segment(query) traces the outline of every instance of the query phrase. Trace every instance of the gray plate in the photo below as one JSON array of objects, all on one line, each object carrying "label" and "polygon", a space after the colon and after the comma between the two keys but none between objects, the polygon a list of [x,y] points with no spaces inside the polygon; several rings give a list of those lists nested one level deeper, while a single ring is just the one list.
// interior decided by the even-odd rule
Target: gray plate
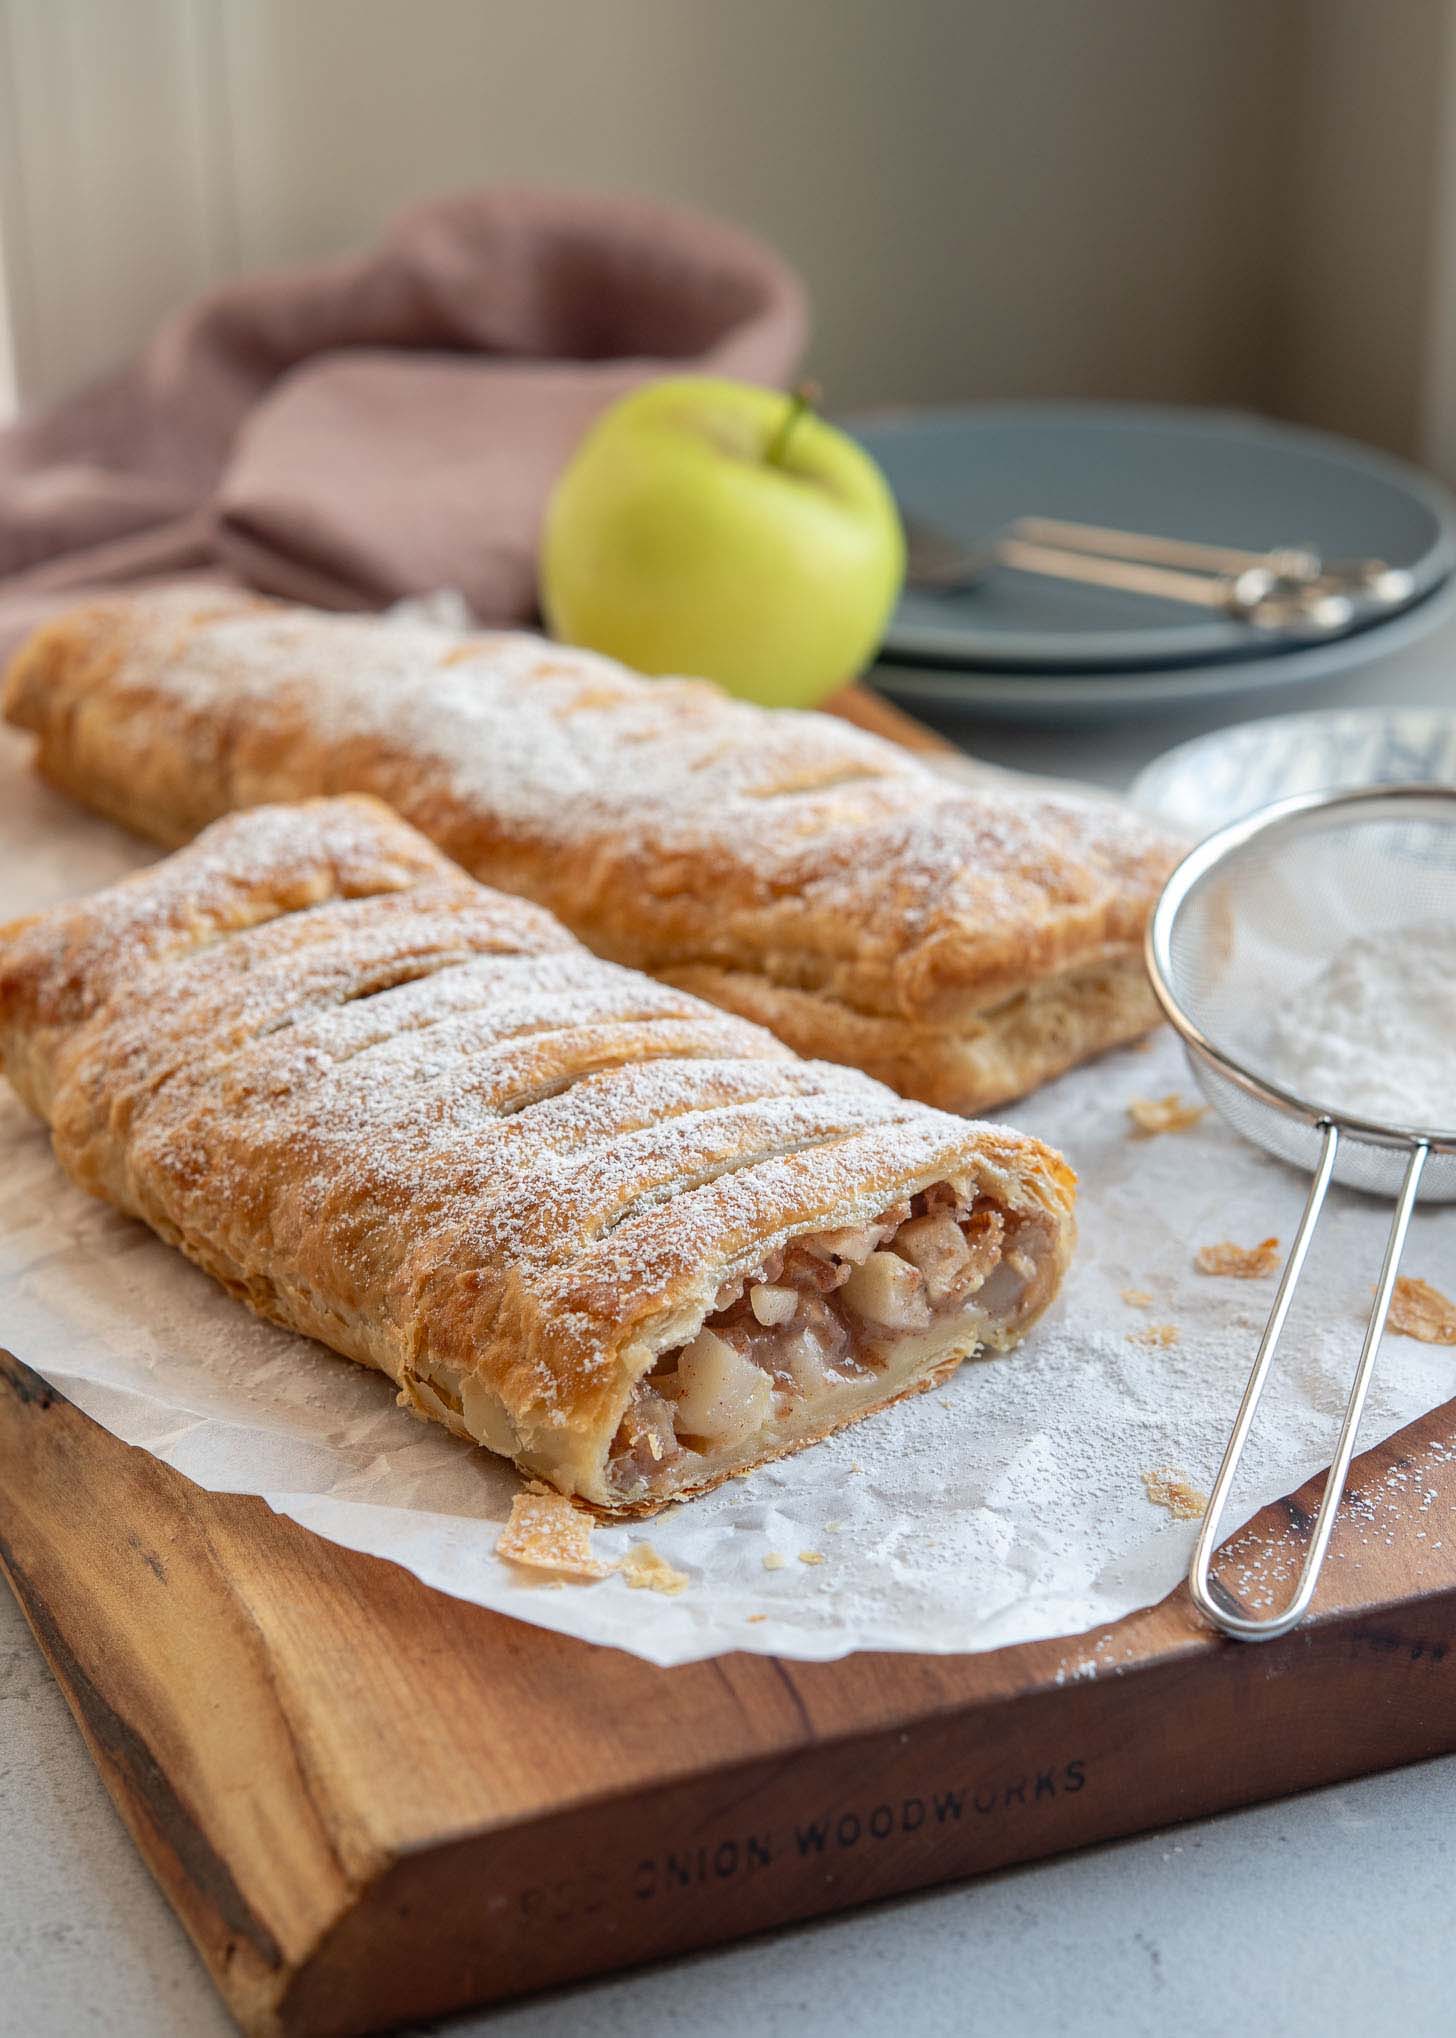
[{"label": "gray plate", "polygon": [[[1437,482],[1401,462],[1349,441],[1239,413],[1067,403],[981,405],[867,419],[850,427],[884,469],[903,507],[967,542],[986,537],[1019,515],[1041,514],[1254,549],[1309,543],[1329,557],[1374,556],[1412,571],[1418,600],[1456,567],[1456,504]],[[1001,670],[1010,667],[1120,670],[1302,654],[1288,641],[1272,654],[1269,638],[1241,623],[1201,609],[998,569],[971,591],[947,595],[907,589],[885,635],[884,656]]]},{"label": "gray plate", "polygon": [[1452,620],[1456,613],[1456,578],[1451,578],[1420,603],[1357,633],[1255,659],[1111,672],[1055,672],[955,670],[933,664],[915,665],[881,661],[868,675],[871,685],[901,706],[931,714],[1064,727],[1112,722],[1150,712],[1174,712],[1220,700],[1263,703],[1310,689],[1404,649]]}]

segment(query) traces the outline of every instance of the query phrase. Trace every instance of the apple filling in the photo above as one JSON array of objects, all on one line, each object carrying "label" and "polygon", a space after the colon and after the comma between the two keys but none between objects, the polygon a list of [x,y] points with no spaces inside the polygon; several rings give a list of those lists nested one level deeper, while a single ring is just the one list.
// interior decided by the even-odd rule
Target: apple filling
[{"label": "apple filling", "polygon": [[899,1392],[944,1359],[986,1342],[1003,1344],[1039,1302],[1040,1224],[1035,1217],[1009,1213],[982,1198],[966,1205],[949,1185],[938,1184],[891,1208],[870,1224],[807,1236],[772,1254],[750,1275],[726,1284],[693,1341],[663,1354],[636,1388],[611,1449],[611,1479],[623,1501],[650,1497],[653,1488],[693,1486],[743,1458],[746,1445],[787,1446]]}]

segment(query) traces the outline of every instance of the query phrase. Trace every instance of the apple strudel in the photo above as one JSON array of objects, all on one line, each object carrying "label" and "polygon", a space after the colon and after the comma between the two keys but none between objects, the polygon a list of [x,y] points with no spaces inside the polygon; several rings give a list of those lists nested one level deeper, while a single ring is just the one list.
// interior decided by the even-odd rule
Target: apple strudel
[{"label": "apple strudel", "polygon": [[943,1377],[966,1354],[1015,1344],[1055,1292],[1073,1239],[1071,1170],[1038,1141],[908,1103],[853,1070],[802,1060],[757,1026],[590,954],[537,905],[483,888],[374,799],[346,797],[250,810],[213,824],[189,847],[105,891],[0,929],[0,1060],[20,1095],[49,1122],[58,1159],[79,1184],[148,1223],[258,1312],[391,1376],[407,1405],[603,1509],[644,1510],[790,1450]]},{"label": "apple strudel", "polygon": [[1143,926],[1175,848],[1150,825],[1113,803],[961,786],[879,739],[826,715],[760,710],[701,682],[646,680],[600,657],[519,634],[461,637],[433,628],[338,616],[190,589],[107,598],[52,621],[16,654],[5,699],[8,719],[37,733],[42,772],[86,803],[164,842],[178,843],[227,810],[271,800],[359,790],[380,796],[480,880],[545,904],[591,948],[768,1026],[797,1051],[849,1062],[922,1101],[969,1112],[1002,1102],[1156,1022],[1139,950]]}]

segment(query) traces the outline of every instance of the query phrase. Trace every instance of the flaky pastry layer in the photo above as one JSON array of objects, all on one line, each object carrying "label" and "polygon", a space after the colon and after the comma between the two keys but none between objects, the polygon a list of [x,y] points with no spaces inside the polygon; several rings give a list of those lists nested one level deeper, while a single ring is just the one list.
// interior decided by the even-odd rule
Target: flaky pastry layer
[{"label": "flaky pastry layer", "polygon": [[773,1027],[803,1052],[852,1061],[906,1093],[962,1111],[982,1110],[1155,1023],[1138,951],[1144,924],[1175,847],[1147,823],[1110,803],[956,785],[890,744],[826,715],[763,711],[696,680],[646,680],[603,658],[520,634],[472,637],[183,589],[107,598],[49,623],[17,654],[7,683],[6,715],[38,736],[41,770],[92,806],[166,843],[180,843],[223,812],[265,801],[355,790],[379,795],[478,878],[546,905],[597,953],[674,981]]},{"label": "flaky pastry layer", "polygon": [[190,847],[106,891],[0,930],[0,1059],[23,1098],[50,1121],[57,1157],[80,1184],[150,1224],[257,1311],[391,1376],[407,1404],[601,1507],[647,1508],[807,1441],[937,1377],[967,1351],[1013,1344],[1048,1303],[1071,1248],[1072,1174],[1038,1141],[910,1104],[851,1070],[799,1059],[763,1030],[671,987],[594,957],[536,905],[483,888],[373,799],[342,798],[251,810],[213,825]]}]

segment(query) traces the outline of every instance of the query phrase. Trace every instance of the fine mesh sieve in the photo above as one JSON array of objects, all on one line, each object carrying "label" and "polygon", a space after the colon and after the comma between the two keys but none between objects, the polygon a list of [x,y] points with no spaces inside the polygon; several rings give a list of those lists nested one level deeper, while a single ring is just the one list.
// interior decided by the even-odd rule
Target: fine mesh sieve
[{"label": "fine mesh sieve", "polygon": [[[1196,1079],[1214,1105],[1243,1136],[1312,1173],[1311,1188],[1207,1510],[1190,1572],[1190,1590],[1198,1607],[1228,1634],[1244,1640],[1271,1639],[1295,1626],[1311,1602],[1348,1469],[1415,1201],[1456,1200],[1456,1096],[1444,1126],[1397,1125],[1360,1117],[1338,1096],[1301,1097],[1271,1072],[1272,1013],[1354,939],[1432,923],[1456,926],[1456,788],[1410,785],[1302,795],[1275,804],[1216,833],[1191,853],[1169,879],[1149,926],[1147,956],[1156,996],[1185,1043]],[[1397,1203],[1350,1399],[1299,1584],[1289,1605],[1275,1616],[1257,1620],[1213,1598],[1210,1573],[1220,1520],[1331,1180]]]}]

